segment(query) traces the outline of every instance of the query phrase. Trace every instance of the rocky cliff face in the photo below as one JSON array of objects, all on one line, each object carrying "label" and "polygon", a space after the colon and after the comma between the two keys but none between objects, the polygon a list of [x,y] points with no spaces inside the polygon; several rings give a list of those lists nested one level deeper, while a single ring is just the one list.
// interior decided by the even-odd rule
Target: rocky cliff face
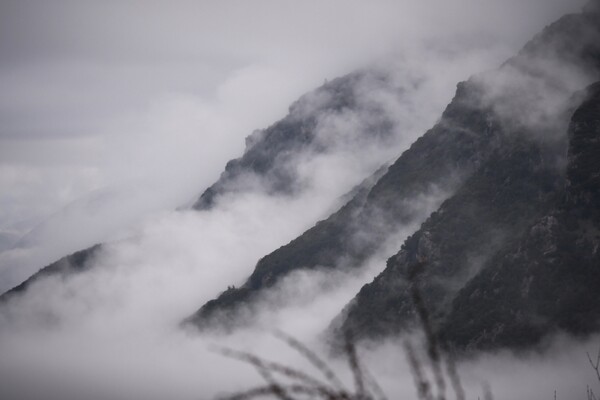
[{"label": "rocky cliff face", "polygon": [[[398,139],[398,129],[385,101],[380,97],[395,99],[407,95],[407,89],[396,81],[384,69],[369,69],[355,72],[333,80],[306,94],[290,106],[288,115],[268,128],[256,131],[246,138],[246,148],[242,157],[228,162],[224,171],[217,182],[205,190],[193,206],[198,211],[209,210],[225,197],[257,192],[280,196],[293,196],[301,193],[310,183],[297,169],[304,160],[320,155],[338,154],[353,146],[360,149],[358,157],[374,159],[368,152],[388,146],[393,149]],[[62,273],[75,273],[88,269],[83,263],[103,245],[97,245],[65,257],[43,268],[24,283],[4,294],[0,298],[5,300],[17,293],[23,292],[33,281],[49,274]],[[353,120],[352,129],[344,129],[343,123],[347,120]],[[382,166],[389,160],[374,160],[375,165]]]},{"label": "rocky cliff face", "polygon": [[388,261],[386,269],[371,283],[362,288],[352,304],[348,306],[340,320],[343,329],[352,331],[357,336],[377,337],[389,335],[410,327],[413,321],[413,306],[409,286],[413,283],[409,278],[411,268],[419,260],[426,262],[426,267],[421,277],[422,288],[428,307],[436,319],[443,319],[457,292],[478,273],[489,257],[514,237],[522,234],[530,224],[550,209],[564,180],[552,157],[548,157],[548,149],[543,149],[526,139],[515,137],[510,139],[494,152],[451,198],[444,202],[438,210],[432,214],[416,233],[407,239],[400,251]]},{"label": "rocky cliff face", "polygon": [[[210,209],[223,196],[238,194],[243,191],[260,190],[270,194],[289,195],[297,194],[302,188],[303,183],[297,172],[297,167],[301,158],[307,159],[316,155],[334,151],[348,142],[386,143],[392,140],[394,135],[394,122],[381,103],[374,101],[364,91],[388,91],[399,97],[403,95],[402,88],[394,87],[388,74],[381,70],[363,70],[328,82],[314,91],[303,96],[290,107],[288,115],[267,129],[256,131],[246,139],[246,148],[242,157],[229,161],[219,180],[207,189],[192,207],[198,210]],[[354,120],[360,121],[356,129],[348,130],[336,140],[331,140],[327,123],[336,117],[341,119],[351,114]]]},{"label": "rocky cliff face", "polygon": [[[528,346],[538,342],[546,334],[560,329],[580,334],[598,329],[600,305],[596,299],[599,271],[597,226],[598,150],[596,144],[598,132],[597,86],[591,87],[587,98],[574,113],[567,100],[579,105],[582,97],[564,92],[563,105],[557,96],[552,100],[558,112],[553,115],[541,103],[558,94],[551,89],[531,96],[537,90],[556,81],[544,77],[550,69],[559,65],[571,72],[578,69],[586,76],[597,77],[599,62],[598,32],[600,20],[595,12],[565,17],[547,28],[498,71],[483,78],[483,84],[496,113],[504,121],[506,139],[452,197],[440,207],[388,262],[385,270],[371,283],[365,286],[332,325],[333,330],[349,330],[359,337],[375,337],[393,334],[413,326],[414,314],[410,291],[411,285],[418,285],[435,322],[447,340],[459,348],[484,348]],[[425,267],[417,282],[409,278],[412,267],[424,261]],[[522,76],[516,82],[538,82],[533,87],[527,84],[521,89],[505,76]],[[490,95],[489,82],[501,83]],[[563,161],[557,161],[568,149],[568,157]]]},{"label": "rocky cliff face", "polygon": [[[351,331],[359,338],[384,337],[411,328],[414,320],[411,292],[413,265],[425,263],[417,282],[440,333],[449,343],[461,348],[491,348],[501,346],[529,346],[557,329],[581,334],[599,330],[600,305],[596,291],[600,283],[600,110],[600,84],[580,93],[589,83],[600,80],[600,14],[594,1],[580,14],[568,15],[548,27],[498,69],[459,83],[455,96],[437,123],[388,167],[384,167],[356,187],[343,206],[297,238],[262,258],[241,288],[230,288],[186,319],[194,327],[224,327],[230,329],[251,319],[257,299],[294,271],[322,269],[359,269],[403,228],[421,226],[393,253],[380,275],[363,287],[332,324],[333,331]],[[243,156],[228,163],[220,179],[200,196],[193,208],[200,211],[212,209],[227,197],[258,190],[279,196],[293,196],[303,191],[305,182],[295,166],[300,159],[339,150],[347,139],[358,145],[374,142],[384,146],[392,139],[395,122],[383,105],[363,95],[365,88],[382,88],[402,97],[402,88],[394,88],[388,76],[380,71],[362,71],[332,81],[297,101],[283,120],[250,136]],[[61,259],[2,297],[2,301],[26,290],[30,283],[48,274],[68,274],[85,270],[101,247],[97,246]],[[346,137],[328,136],[327,122],[350,114],[360,123]]]},{"label": "rocky cliff face", "polygon": [[43,268],[38,272],[24,282],[5,293],[0,296],[0,304],[7,301],[13,297],[25,293],[32,284],[38,280],[50,275],[63,275],[65,276],[86,271],[90,267],[92,259],[101,251],[102,245],[96,245],[87,249],[73,253]]},{"label": "rocky cliff face", "polygon": [[252,313],[252,304],[263,291],[272,287],[290,272],[303,269],[338,268],[341,259],[345,268],[359,267],[391,235],[401,227],[424,218],[415,211],[415,202],[430,195],[433,189],[444,192],[447,199],[388,262],[387,267],[372,283],[365,286],[334,323],[338,329],[350,329],[358,336],[388,335],[409,326],[412,320],[412,306],[407,289],[406,272],[417,258],[428,259],[428,268],[424,278],[427,302],[439,321],[444,320],[456,295],[500,249],[516,237],[523,235],[531,224],[555,206],[565,182],[565,158],[569,118],[578,99],[575,93],[599,75],[600,34],[597,14],[588,12],[565,17],[548,27],[525,46],[522,51],[495,71],[480,75],[458,85],[455,97],[434,127],[419,139],[391,165],[384,175],[329,218],[319,223],[297,239],[260,260],[253,273],[242,287],[228,290],[202,308],[188,320],[201,327],[218,325],[231,327]]},{"label": "rocky cliff face", "polygon": [[600,299],[598,295],[600,284],[600,199],[598,195],[600,188],[600,83],[588,88],[588,98],[574,113],[569,130],[569,143],[567,181],[557,205],[531,224],[522,235],[496,254],[485,266],[458,294],[451,304],[451,310],[442,325],[442,331],[446,339],[457,346],[471,348],[491,348],[500,346],[521,347],[536,343],[545,335],[560,330],[583,335],[600,329]]},{"label": "rocky cliff face", "polygon": [[432,208],[419,213],[418,198],[426,198],[441,193],[448,195],[462,182],[470,176],[477,167],[501,141],[502,127],[489,107],[481,106],[477,99],[479,95],[476,85],[465,83],[460,85],[455,98],[445,112],[440,122],[416,142],[379,178],[375,176],[342,208],[325,220],[318,223],[298,238],[260,260],[251,276],[240,288],[227,290],[216,299],[208,303],[188,320],[194,324],[201,327],[219,325],[227,327],[244,322],[242,317],[251,315],[252,303],[262,291],[272,287],[288,274],[301,269],[330,268],[357,268],[385,242],[385,238],[398,229],[428,215],[440,203],[434,203]]}]

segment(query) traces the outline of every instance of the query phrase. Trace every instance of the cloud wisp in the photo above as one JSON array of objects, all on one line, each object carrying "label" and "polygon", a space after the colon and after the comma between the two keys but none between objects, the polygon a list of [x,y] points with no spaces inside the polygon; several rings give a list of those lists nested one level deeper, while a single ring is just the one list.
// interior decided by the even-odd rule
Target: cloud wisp
[{"label": "cloud wisp", "polygon": [[[264,299],[288,304],[276,313],[268,310],[259,316],[262,328],[253,327],[226,338],[192,335],[178,327],[179,322],[229,285],[242,283],[260,257],[287,243],[337,207],[342,196],[381,165],[395,157],[434,123],[452,96],[456,83],[472,74],[495,66],[547,22],[575,6],[570,2],[549,0],[437,2],[427,9],[415,1],[329,2],[260,1],[253,2],[181,3],[179,8],[152,2],[146,8],[135,2],[104,5],[85,2],[26,3],[5,2],[1,28],[12,35],[1,35],[0,81],[8,88],[0,95],[0,174],[1,192],[0,231],[6,234],[6,249],[0,253],[0,290],[6,289],[53,259],[99,241],[111,240],[93,261],[95,267],[82,275],[48,277],[34,284],[27,293],[0,308],[0,387],[16,398],[193,398],[209,398],[222,391],[242,389],[257,382],[252,372],[206,349],[215,342],[301,363],[285,345],[274,345],[264,327],[283,329],[318,348],[318,336],[356,291],[384,267],[389,248],[373,257],[360,274],[333,274],[317,271],[292,275]],[[328,151],[296,155],[291,163],[304,188],[293,196],[272,195],[260,185],[249,184],[208,211],[169,211],[191,200],[218,176],[226,160],[242,153],[243,136],[284,116],[288,105],[303,92],[338,74],[375,65],[387,72],[395,88],[404,88],[405,97],[367,85],[358,89],[360,97],[383,107],[395,124],[391,140],[374,144],[364,142],[364,114],[350,112],[323,116],[318,123],[318,139]],[[413,396],[411,379],[398,346],[386,343],[365,358],[391,394]],[[503,370],[502,358],[482,361],[500,381],[516,378]],[[477,360],[465,375],[475,385],[484,380]],[[391,239],[390,250],[416,227],[411,225]],[[551,371],[559,376],[573,359]],[[534,377],[546,369],[533,364]],[[29,21],[25,28],[16,22],[20,18]],[[557,360],[569,357],[557,349]]]},{"label": "cloud wisp", "polygon": [[184,205],[217,178],[226,161],[242,152],[243,136],[284,116],[288,105],[299,95],[331,78],[347,73],[378,58],[387,63],[392,52],[421,71],[430,90],[419,91],[430,102],[420,101],[414,111],[433,120],[452,94],[455,83],[478,71],[496,66],[549,21],[568,11],[575,11],[579,5],[560,0],[486,1],[461,0],[451,3],[437,1],[425,7],[415,0],[362,2],[346,1],[292,3],[288,1],[230,1],[219,3],[180,1],[169,4],[130,1],[98,4],[65,0],[48,4],[42,1],[11,1],[2,2],[0,44],[0,121],[0,249],[19,247],[0,259],[0,292],[60,256],[114,237],[119,231],[153,213]]}]

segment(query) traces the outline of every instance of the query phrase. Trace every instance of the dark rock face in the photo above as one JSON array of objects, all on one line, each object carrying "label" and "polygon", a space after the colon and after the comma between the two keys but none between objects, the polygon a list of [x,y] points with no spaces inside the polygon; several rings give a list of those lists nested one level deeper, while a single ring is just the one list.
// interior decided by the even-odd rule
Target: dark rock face
[{"label": "dark rock face", "polygon": [[87,249],[76,252],[57,261],[45,267],[24,282],[5,293],[0,296],[0,303],[7,301],[16,296],[23,293],[36,281],[50,275],[69,275],[85,271],[89,266],[91,261],[101,250],[101,245],[96,245]]},{"label": "dark rock face", "polygon": [[442,326],[443,335],[454,345],[465,348],[525,347],[536,343],[547,334],[560,330],[576,334],[587,334],[600,329],[600,247],[600,196],[600,83],[589,88],[589,97],[574,114],[569,131],[568,180],[561,200],[557,206],[530,226],[519,239],[496,254],[480,273],[462,289],[453,302],[451,311]]},{"label": "dark rock face", "polygon": [[421,227],[419,231],[407,239],[399,253],[389,259],[386,269],[371,283],[364,286],[337,322],[345,330],[352,331],[355,336],[376,337],[390,335],[410,326],[413,321],[413,307],[409,286],[411,282],[408,276],[411,267],[419,260],[426,260],[426,268],[421,278],[425,300],[435,319],[443,319],[457,291],[476,274],[489,257],[513,237],[522,234],[528,226],[550,208],[564,179],[551,157],[546,158],[544,152],[534,144],[526,140],[515,138],[492,154],[489,158],[464,184],[453,197],[447,200]]},{"label": "dark rock face", "polygon": [[568,184],[567,189],[566,206],[574,211],[578,210],[584,214],[577,216],[581,219],[589,219],[595,222],[599,222],[598,208],[600,204],[600,174],[598,174],[600,163],[599,143],[600,111],[598,106],[597,97],[600,92],[600,82],[588,88],[589,98],[574,114],[569,134],[570,142],[568,157],[569,161],[569,167],[567,171]]},{"label": "dark rock face", "polygon": [[420,230],[408,239],[398,254],[388,260],[387,267],[371,284],[365,285],[333,325],[333,329],[352,331],[356,336],[373,338],[397,333],[414,325],[414,313],[409,286],[416,283],[407,277],[411,267],[424,259],[426,266],[419,283],[425,302],[444,340],[460,349],[491,349],[501,347],[521,348],[537,344],[547,335],[559,330],[577,334],[586,334],[600,330],[600,298],[597,291],[600,286],[600,201],[600,83],[589,87],[587,98],[573,114],[568,132],[568,152],[566,172],[562,173],[549,162],[551,153],[536,142],[516,138],[490,157],[487,163],[467,181],[463,187],[423,224]]},{"label": "dark rock face", "polygon": [[[594,147],[594,134],[573,134],[582,131],[593,132],[597,115],[592,96],[577,109],[571,122],[568,139],[565,134],[572,111],[568,101],[577,102],[577,97],[567,90],[561,93],[547,87],[558,83],[549,76],[556,66],[597,79],[600,64],[599,37],[600,19],[592,13],[565,16],[547,28],[497,71],[473,79],[481,85],[483,102],[491,107],[502,123],[505,134],[503,140],[456,193],[439,208],[387,263],[387,267],[372,283],[365,285],[332,325],[332,331],[351,331],[356,337],[371,338],[394,334],[413,326],[414,314],[409,285],[417,284],[408,278],[411,267],[425,260],[426,267],[418,282],[426,304],[434,320],[448,341],[461,348],[531,345],[552,329],[566,329],[570,326],[572,332],[592,331],[596,319],[592,314],[600,311],[600,302],[585,302],[585,296],[593,296],[592,286],[599,281],[592,274],[578,297],[570,285],[579,285],[576,277],[544,276],[545,287],[537,289],[537,298],[550,303],[554,302],[553,291],[567,293],[563,307],[543,305],[550,314],[570,314],[572,321],[551,321],[544,315],[545,325],[538,322],[542,314],[525,311],[533,302],[519,299],[520,289],[530,293],[536,285],[524,271],[541,262],[540,257],[556,248],[563,248],[563,275],[577,258],[582,277],[591,272],[592,264],[600,265],[597,259],[575,257],[576,253],[586,254],[581,247],[586,241],[573,239],[569,242],[558,226],[572,220],[576,208],[589,234],[598,230],[588,225],[595,217],[595,204],[599,182],[593,179],[598,170],[598,149]],[[571,209],[568,217],[556,215],[555,209],[563,197],[584,206]],[[513,255],[523,244],[519,240],[527,241],[532,253],[517,262]],[[566,172],[556,161],[569,146]],[[554,117],[542,103],[547,98],[553,98]],[[582,308],[584,317],[575,317],[572,312]],[[560,247],[550,234],[563,238]],[[587,255],[595,245],[589,243]]]},{"label": "dark rock face", "polygon": [[[207,303],[187,321],[199,327],[218,326],[228,328],[245,323],[245,319],[251,316],[252,303],[263,290],[270,288],[291,272],[301,269],[328,268],[350,268],[357,267],[380,248],[386,238],[400,226],[414,222],[414,218],[419,218],[414,201],[420,196],[430,196],[435,191],[451,193],[457,185],[468,177],[499,142],[502,135],[500,124],[495,120],[490,109],[479,105],[477,87],[469,83],[459,84],[457,94],[437,125],[414,143],[381,177],[374,176],[358,191],[357,195],[338,211],[325,220],[320,222],[296,239],[260,260],[251,276],[242,287],[225,291],[216,299]],[[343,267],[337,264],[343,259]]]},{"label": "dark rock face", "polygon": [[[358,142],[378,143],[384,146],[393,139],[395,125],[382,104],[370,97],[371,92],[381,91],[392,96],[403,96],[403,89],[390,83],[391,78],[385,71],[372,69],[357,72],[338,78],[303,96],[289,107],[289,113],[285,118],[266,129],[256,131],[246,139],[246,149],[243,157],[229,161],[219,180],[205,191],[192,208],[199,210],[207,210],[214,206],[221,196],[228,194],[232,195],[247,191],[258,190],[277,195],[294,195],[303,189],[304,182],[298,178],[295,167],[299,158],[336,150],[340,143],[329,139],[323,125],[323,121],[352,114],[361,121],[361,125],[350,134],[345,134],[344,138]],[[86,259],[80,255],[94,254],[102,245],[97,245],[65,257],[42,269],[22,284],[8,292],[24,292],[31,282],[49,274],[66,273],[68,269],[56,267],[70,265],[69,271],[83,270]]]},{"label": "dark rock face", "polygon": [[[351,331],[356,338],[375,338],[396,334],[412,327],[415,320],[411,295],[411,267],[424,261],[425,269],[418,279],[424,300],[444,340],[460,349],[489,349],[503,346],[522,347],[538,343],[547,333],[560,330],[582,335],[600,329],[600,219],[600,83],[590,86],[583,97],[576,93],[600,77],[600,14],[595,0],[580,14],[568,15],[548,27],[498,69],[458,84],[455,96],[435,126],[423,135],[390,166],[382,169],[354,189],[345,206],[292,241],[262,258],[241,288],[229,288],[185,321],[193,326],[231,328],[251,320],[257,299],[288,275],[299,270],[359,268],[405,225],[423,224],[388,261],[382,273],[362,289],[332,324],[332,331]],[[382,107],[359,96],[360,86],[385,87],[391,84],[385,74],[366,70],[333,80],[292,105],[286,118],[248,137],[244,156],[229,162],[220,179],[203,193],[193,208],[208,211],[226,196],[258,188],[277,195],[293,195],[304,189],[295,167],[298,159],[332,151],[338,144],[319,134],[322,118],[355,112],[363,123],[353,139],[386,143],[392,134],[394,122]],[[0,302],[26,290],[32,282],[49,274],[69,274],[85,270],[101,247],[95,246],[52,263],[29,280],[0,297]],[[428,207],[419,203],[434,199]]]},{"label": "dark rock face", "polygon": [[229,161],[219,180],[203,193],[192,208],[199,210],[210,209],[221,196],[246,190],[251,190],[253,186],[257,186],[271,194],[293,195],[302,189],[302,183],[298,178],[295,168],[299,157],[305,157],[329,151],[340,143],[333,143],[320,135],[320,124],[324,118],[343,115],[349,112],[359,115],[364,123],[353,138],[347,136],[344,140],[367,140],[372,142],[389,140],[393,133],[394,124],[380,104],[368,100],[360,90],[377,90],[383,88],[397,92],[398,97],[403,94],[400,88],[393,88],[386,73],[382,71],[365,70],[332,80],[314,91],[303,96],[289,108],[289,113],[286,117],[265,130],[258,130],[246,139],[246,149],[242,157]]},{"label": "dark rock face", "polygon": [[[199,326],[224,325],[228,327],[244,321],[261,291],[272,287],[290,272],[301,269],[339,268],[337,261],[343,259],[345,268],[360,266],[399,226],[415,221],[414,199],[428,194],[434,186],[453,196],[406,242],[398,254],[390,259],[384,272],[371,284],[365,286],[333,325],[343,329],[352,329],[357,336],[387,335],[399,330],[411,322],[412,306],[407,295],[405,275],[408,267],[418,257],[428,258],[429,266],[425,279],[428,302],[439,321],[449,311],[454,296],[478,271],[493,254],[524,233],[529,226],[553,207],[565,183],[564,156],[567,146],[566,132],[579,84],[599,76],[600,28],[596,15],[588,12],[564,17],[548,27],[498,70],[483,74],[458,85],[455,97],[443,114],[438,124],[419,139],[375,183],[326,220],[322,221],[298,238],[260,260],[253,273],[242,287],[228,290],[199,310],[189,321]],[[365,238],[357,246],[354,237]]]}]

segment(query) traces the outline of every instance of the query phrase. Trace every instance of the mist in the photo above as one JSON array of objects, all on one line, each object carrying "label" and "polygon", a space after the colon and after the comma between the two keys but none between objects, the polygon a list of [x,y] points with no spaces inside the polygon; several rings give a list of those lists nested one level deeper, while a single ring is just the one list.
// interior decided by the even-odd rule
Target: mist
[{"label": "mist", "polygon": [[[259,376],[249,367],[210,350],[214,345],[227,346],[309,368],[301,357],[269,333],[279,329],[326,353],[320,335],[365,282],[370,282],[385,266],[385,261],[450,193],[438,192],[414,200],[416,221],[398,230],[360,270],[348,272],[320,270],[292,274],[260,300],[253,324],[230,335],[182,330],[179,323],[230,285],[241,285],[260,258],[290,241],[343,204],[344,196],[380,167],[392,161],[437,121],[461,79],[499,66],[541,28],[566,12],[578,12],[584,2],[554,0],[421,2],[407,1],[266,1],[161,2],[4,1],[0,7],[0,211],[0,292],[7,290],[47,264],[67,254],[99,242],[107,243],[93,259],[90,271],[72,276],[52,276],[35,282],[26,293],[0,306],[0,386],[4,398],[155,399],[202,399],[259,385]],[[276,195],[249,177],[208,212],[188,210],[203,190],[217,179],[227,161],[243,154],[245,137],[285,116],[292,101],[326,81],[359,69],[384,70],[403,97],[365,83],[359,93],[361,100],[383,107],[393,121],[392,136],[383,142],[364,143],[364,115],[353,113],[326,116],[318,122],[318,140],[329,145],[326,152],[295,154],[290,162],[303,188],[292,196]],[[581,343],[558,337],[546,356],[518,357],[504,353],[466,362],[461,368],[470,397],[480,395],[482,385],[489,383],[496,398],[550,399],[554,389],[570,395],[594,380],[584,353],[595,349],[596,337]],[[401,344],[391,341],[364,349],[363,358],[390,397],[417,398]],[[350,382],[344,360],[334,359],[331,364]],[[541,380],[553,375],[555,388],[539,388]]]},{"label": "mist", "polygon": [[[426,5],[410,0],[395,2],[385,0],[366,3],[357,1],[304,2],[300,5],[287,1],[176,2],[165,5],[159,2],[83,2],[3,1],[1,6],[0,59],[0,119],[0,267],[0,292],[12,287],[40,268],[64,255],[114,237],[147,216],[191,203],[218,176],[226,162],[242,153],[244,137],[284,116],[292,101],[327,80],[379,61],[383,65],[401,59],[419,71],[431,89],[420,93],[431,101],[426,109],[414,108],[432,124],[452,96],[455,84],[470,75],[497,66],[543,26],[566,12],[579,10],[577,2],[537,0],[503,2],[462,0],[449,4],[438,1]],[[408,142],[422,133],[416,129],[405,137]]]}]

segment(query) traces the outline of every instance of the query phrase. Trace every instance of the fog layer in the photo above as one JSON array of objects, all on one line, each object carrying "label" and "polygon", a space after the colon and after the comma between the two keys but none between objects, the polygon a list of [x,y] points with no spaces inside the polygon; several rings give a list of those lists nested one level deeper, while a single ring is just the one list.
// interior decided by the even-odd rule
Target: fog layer
[{"label": "fog layer", "polygon": [[[0,314],[0,387],[12,398],[209,398],[218,393],[256,385],[257,377],[248,367],[209,351],[214,342],[279,358],[290,363],[302,362],[291,350],[268,335],[271,329],[283,329],[319,349],[318,335],[364,283],[383,269],[387,257],[417,226],[404,226],[359,274],[329,274],[322,271],[292,275],[265,300],[286,305],[275,312],[266,306],[256,326],[225,338],[180,330],[179,322],[226,287],[242,283],[260,257],[288,242],[337,207],[340,197],[405,148],[436,121],[453,94],[456,83],[474,73],[497,66],[545,24],[567,11],[579,9],[573,2],[540,0],[519,1],[395,2],[381,0],[372,2],[344,1],[294,3],[290,1],[146,3],[36,2],[2,2],[0,81],[6,89],[0,94],[0,185],[0,228],[7,239],[0,257],[0,290],[6,289],[54,259],[99,241],[111,240],[94,259],[91,271],[66,277],[56,276],[38,281],[23,295],[2,306]],[[204,187],[216,179],[226,160],[241,154],[244,136],[284,116],[288,105],[300,94],[337,75],[371,65],[384,65],[403,86],[407,81],[419,83],[402,103],[382,97],[396,121],[393,142],[381,147],[342,146],[320,156],[297,160],[307,187],[295,197],[273,196],[254,188],[223,199],[216,208],[205,212],[170,210],[193,201]],[[578,343],[572,351],[555,350],[556,366],[540,359],[524,362],[505,356],[465,366],[465,377],[471,389],[487,381],[506,382],[522,379],[530,398],[548,398],[553,392],[532,389],[536,380],[553,373],[557,388],[578,388],[586,379],[568,373],[587,369]],[[390,395],[415,395],[400,346],[389,342],[364,357]],[[323,125],[336,141],[344,141],[354,130],[352,114]],[[502,383],[497,398],[513,398],[513,387]],[[422,218],[439,199],[426,199]]]}]

